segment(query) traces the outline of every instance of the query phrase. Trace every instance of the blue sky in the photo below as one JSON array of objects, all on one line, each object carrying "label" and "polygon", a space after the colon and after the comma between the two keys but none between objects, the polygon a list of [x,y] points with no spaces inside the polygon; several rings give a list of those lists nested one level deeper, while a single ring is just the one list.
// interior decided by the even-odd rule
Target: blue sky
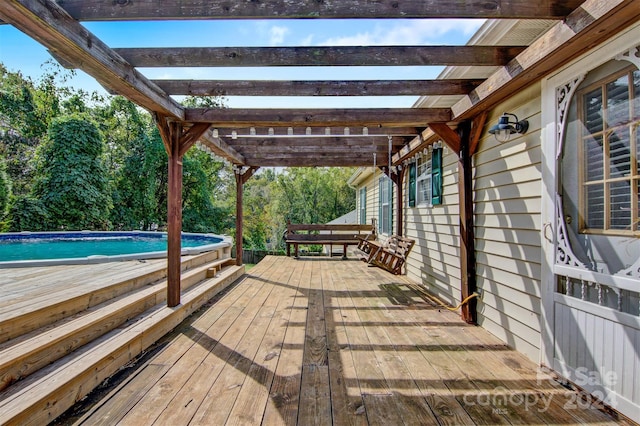
[{"label": "blue sky", "polygon": [[[253,46],[389,45],[463,45],[482,24],[482,20],[386,20],[270,20],[127,22],[90,22],[82,24],[110,47],[146,47]],[[443,67],[309,67],[302,69],[298,67],[268,67],[262,68],[141,68],[141,72],[150,79],[171,78],[198,79],[272,79],[277,80],[304,79],[348,80],[353,79],[429,79],[438,76]],[[360,97],[350,98],[322,97],[279,97],[275,98],[231,97],[226,100],[227,106],[254,108],[272,107],[305,108],[342,107],[410,107],[417,97]],[[0,60],[10,71],[20,71],[25,75],[37,80],[43,71],[42,65],[51,58],[46,49],[10,25],[1,25],[0,30]],[[78,70],[78,74],[69,84],[74,87],[106,93],[92,77]]]}]

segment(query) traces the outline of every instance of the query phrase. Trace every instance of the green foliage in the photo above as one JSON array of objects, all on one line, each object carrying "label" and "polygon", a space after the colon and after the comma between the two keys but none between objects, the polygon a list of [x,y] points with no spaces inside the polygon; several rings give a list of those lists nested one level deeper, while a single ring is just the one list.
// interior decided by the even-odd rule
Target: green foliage
[{"label": "green foliage", "polygon": [[271,222],[268,208],[270,203],[273,199],[272,191],[275,180],[275,175],[272,169],[265,169],[250,179],[245,185],[243,193],[244,227],[243,231],[244,237],[243,245],[248,248],[256,250],[263,250],[267,249],[267,244],[278,239],[271,231]]},{"label": "green foliage", "polygon": [[52,229],[108,229],[108,214],[111,202],[108,192],[107,173],[102,161],[103,145],[101,136],[95,125],[80,116],[67,116],[54,119],[49,128],[47,138],[39,148],[37,154],[37,179],[33,189],[33,197],[41,201],[45,207],[48,214],[47,226]]},{"label": "green foliage", "polygon": [[17,232],[22,231],[45,231],[50,230],[47,225],[49,221],[47,210],[40,200],[27,196],[21,196],[14,199],[10,207],[8,228],[11,231]]},{"label": "green foliage", "polygon": [[[22,230],[89,229],[152,229],[165,226],[167,215],[167,153],[151,115],[121,96],[105,98],[68,87],[68,79],[74,73],[62,69],[55,63],[46,63],[44,75],[35,82],[0,65],[0,155],[5,164],[0,163],[0,229]],[[244,246],[253,249],[278,249],[286,221],[320,223],[329,221],[353,209],[356,195],[346,184],[352,169],[301,168],[285,170],[277,174],[271,169],[262,169],[244,185]],[[194,232],[235,233],[235,178],[230,165],[193,147],[183,158],[183,230]],[[186,107],[221,108],[225,100],[217,97],[187,97],[183,103]]]},{"label": "green foliage", "polygon": [[244,245],[249,248],[261,249],[265,246],[272,249],[282,247],[281,237],[288,221],[295,223],[326,223],[349,212],[355,208],[355,190],[349,187],[346,182],[353,173],[353,169],[345,168],[289,168],[276,176],[272,170],[263,170],[246,184],[244,193],[245,227],[245,238]]},{"label": "green foliage", "polygon": [[160,224],[166,222],[167,184],[167,156],[164,146],[156,129],[147,129],[150,134],[144,134],[131,141],[131,147],[124,156],[122,166],[114,168],[113,207],[111,214],[111,220],[116,229],[135,229],[150,230],[153,224]]},{"label": "green foliage", "polygon": [[11,183],[7,175],[6,171],[6,167],[4,159],[0,156],[0,231],[6,229],[6,215],[8,208],[11,195]]},{"label": "green foliage", "polygon": [[216,203],[216,198],[229,194],[225,194],[226,184],[225,176],[229,175],[229,171],[222,160],[212,158],[208,155],[196,149],[191,149],[185,156],[183,162],[183,229],[187,232],[198,232],[229,233],[233,223],[230,207],[222,203]]}]

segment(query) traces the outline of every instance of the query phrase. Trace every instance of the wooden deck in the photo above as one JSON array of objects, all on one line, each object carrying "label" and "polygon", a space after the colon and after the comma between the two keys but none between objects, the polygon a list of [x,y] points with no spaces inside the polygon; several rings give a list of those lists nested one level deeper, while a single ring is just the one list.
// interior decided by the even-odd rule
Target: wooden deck
[{"label": "wooden deck", "polygon": [[266,257],[220,299],[203,307],[162,340],[156,351],[141,362],[106,395],[76,409],[77,418],[67,418],[60,423],[142,425],[220,425],[224,424],[269,425],[343,425],[512,424],[620,424],[615,419],[584,402],[578,395],[537,372],[535,365],[481,328],[464,324],[457,314],[438,309],[424,299],[406,279],[356,261],[310,258]]}]

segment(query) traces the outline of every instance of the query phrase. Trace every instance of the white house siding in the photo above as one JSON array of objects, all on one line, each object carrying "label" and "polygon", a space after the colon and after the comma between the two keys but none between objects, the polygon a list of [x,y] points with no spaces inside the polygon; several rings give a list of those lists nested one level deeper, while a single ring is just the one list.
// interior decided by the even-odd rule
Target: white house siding
[{"label": "white house siding", "polygon": [[[540,358],[540,352],[541,212],[540,85],[535,83],[497,107],[488,117],[485,131],[473,160],[473,189],[475,221],[477,272],[477,286],[483,290],[483,299],[478,305],[478,323],[508,344],[537,362]],[[446,148],[443,157],[443,204],[431,207],[423,206],[407,207],[408,178],[405,178],[403,208],[405,236],[417,240],[406,265],[407,277],[421,284],[444,301],[454,305],[460,302],[459,207],[457,154]],[[508,142],[500,145],[486,130],[495,123],[504,111],[514,113],[521,119],[528,119],[530,127],[526,135],[517,135]],[[367,169],[362,174],[356,188],[367,187],[367,221],[378,216],[378,179],[382,173],[377,172],[375,179]],[[394,201],[394,224],[397,219]]]},{"label": "white house siding", "polygon": [[492,333],[536,362],[540,360],[541,262],[541,197],[542,183],[540,135],[540,117],[541,111],[540,84],[533,84],[492,111],[487,120],[487,128],[497,122],[499,116],[505,111],[516,114],[519,119],[528,119],[530,128],[527,133],[502,144],[485,131],[477,152],[474,156],[473,184],[477,286],[484,291],[482,300],[478,305],[478,323]]},{"label": "white house siding", "polygon": [[404,218],[405,236],[417,240],[407,262],[407,274],[410,279],[427,287],[429,291],[448,303],[457,304],[460,299],[459,223],[459,209],[457,159],[457,155],[446,147],[443,153],[443,204],[431,207],[423,206],[407,207],[408,178],[405,176],[404,201]]},{"label": "white house siding", "polygon": [[[383,173],[379,169],[374,172],[372,167],[368,168],[364,168],[359,170],[360,175],[355,184],[357,197],[356,202],[356,208],[358,212],[358,218],[359,220],[360,204],[359,192],[361,188],[366,187],[367,191],[366,200],[366,223],[370,224],[372,219],[375,219],[379,230],[380,226],[378,222],[379,212],[379,180]],[[395,202],[397,194],[394,187],[394,201],[392,207],[394,210],[392,228],[395,231],[396,217],[396,207]]]}]

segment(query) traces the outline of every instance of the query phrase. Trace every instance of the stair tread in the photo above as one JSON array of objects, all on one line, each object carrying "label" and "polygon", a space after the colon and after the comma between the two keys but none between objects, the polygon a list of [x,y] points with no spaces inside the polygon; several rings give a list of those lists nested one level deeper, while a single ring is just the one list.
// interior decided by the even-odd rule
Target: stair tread
[{"label": "stair tread", "polygon": [[[203,280],[200,284],[189,289],[182,294],[183,303],[177,307],[171,308],[158,304],[132,320],[124,327],[114,329],[20,381],[0,393],[0,408],[5,416],[14,416],[47,399],[57,391],[72,381],[95,373],[94,368],[97,368],[107,360],[107,364],[120,356],[118,352],[134,343],[141,346],[133,349],[129,348],[129,353],[127,361],[138,355],[144,348],[141,340],[145,334],[169,318],[177,315],[176,320],[182,321],[192,310],[188,306],[199,297],[239,273],[243,266],[232,266],[224,269],[217,277]],[[77,391],[72,385],[69,394],[74,398],[78,398]],[[189,311],[180,313],[180,306]]]},{"label": "stair tread", "polygon": [[[13,340],[0,344],[0,384],[4,381],[2,375],[4,370],[19,360],[23,360],[36,353],[40,353],[58,344],[62,341],[76,334],[89,329],[109,318],[116,317],[123,309],[137,304],[144,299],[149,299],[160,293],[164,292],[166,288],[166,279],[136,289],[108,301],[90,308],[69,318],[59,321],[48,326],[43,330],[39,329]],[[188,281],[191,276],[197,276],[211,267],[225,263],[227,259],[220,259],[198,266],[187,271],[183,275],[183,279]],[[43,339],[48,343],[42,344]]]},{"label": "stair tread", "polygon": [[[166,278],[166,262],[162,266],[158,265],[137,276],[132,276],[131,271],[126,271],[123,280],[123,275],[116,273],[116,278],[100,279],[96,281],[92,278],[89,282],[75,288],[67,289],[66,293],[57,291],[45,297],[37,297],[29,303],[16,306],[10,311],[0,313],[0,342],[4,342],[37,329],[56,322],[64,318],[85,310],[138,288],[142,288],[153,283]],[[183,260],[183,269],[191,265],[192,269],[207,263],[220,261],[223,259],[204,260],[211,256],[211,252],[196,256],[193,256]],[[57,297],[58,294],[64,294],[64,297]]]}]

